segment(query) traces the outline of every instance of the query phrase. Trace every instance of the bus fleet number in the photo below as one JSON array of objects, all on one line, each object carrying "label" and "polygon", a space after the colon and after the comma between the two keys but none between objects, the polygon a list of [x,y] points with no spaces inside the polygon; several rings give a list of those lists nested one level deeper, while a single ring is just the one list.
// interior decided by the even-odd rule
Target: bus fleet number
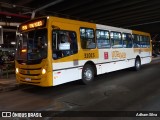
[{"label": "bus fleet number", "polygon": [[84,58],[94,58],[95,57],[95,53],[85,53],[84,56]]}]

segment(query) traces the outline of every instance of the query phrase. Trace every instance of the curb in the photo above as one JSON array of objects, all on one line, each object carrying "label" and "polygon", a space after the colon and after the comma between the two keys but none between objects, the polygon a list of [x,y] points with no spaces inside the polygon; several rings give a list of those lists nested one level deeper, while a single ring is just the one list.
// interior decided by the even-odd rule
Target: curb
[{"label": "curb", "polygon": [[160,60],[160,57],[156,58],[158,57],[154,58],[152,58],[152,61],[159,60]]}]

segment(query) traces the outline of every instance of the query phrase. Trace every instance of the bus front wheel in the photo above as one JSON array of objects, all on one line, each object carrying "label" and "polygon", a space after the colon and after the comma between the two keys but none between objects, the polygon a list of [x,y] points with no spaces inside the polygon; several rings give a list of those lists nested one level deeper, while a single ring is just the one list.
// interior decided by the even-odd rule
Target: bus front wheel
[{"label": "bus front wheel", "polygon": [[92,66],[93,65],[87,64],[83,67],[82,72],[82,83],[84,84],[88,84],[92,82],[94,78],[94,70]]}]

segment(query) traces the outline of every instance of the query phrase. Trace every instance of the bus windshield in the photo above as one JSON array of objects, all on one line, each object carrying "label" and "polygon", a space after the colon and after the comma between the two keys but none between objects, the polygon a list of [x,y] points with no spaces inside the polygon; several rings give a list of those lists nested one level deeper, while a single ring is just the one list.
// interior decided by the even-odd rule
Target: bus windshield
[{"label": "bus windshield", "polygon": [[40,30],[35,30],[27,32],[22,33],[18,38],[17,45],[16,59],[19,60],[28,61],[37,60],[41,60],[47,57],[47,30],[45,29],[38,29]]}]

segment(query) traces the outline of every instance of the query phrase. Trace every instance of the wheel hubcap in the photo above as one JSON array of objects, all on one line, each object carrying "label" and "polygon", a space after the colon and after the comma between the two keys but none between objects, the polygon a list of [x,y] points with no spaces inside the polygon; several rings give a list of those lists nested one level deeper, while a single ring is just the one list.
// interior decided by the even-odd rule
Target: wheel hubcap
[{"label": "wheel hubcap", "polygon": [[136,63],[136,67],[139,68],[140,68],[140,62],[138,60]]},{"label": "wheel hubcap", "polygon": [[86,69],[84,74],[86,79],[87,80],[91,80],[93,75],[92,76],[92,71],[90,69]]}]

